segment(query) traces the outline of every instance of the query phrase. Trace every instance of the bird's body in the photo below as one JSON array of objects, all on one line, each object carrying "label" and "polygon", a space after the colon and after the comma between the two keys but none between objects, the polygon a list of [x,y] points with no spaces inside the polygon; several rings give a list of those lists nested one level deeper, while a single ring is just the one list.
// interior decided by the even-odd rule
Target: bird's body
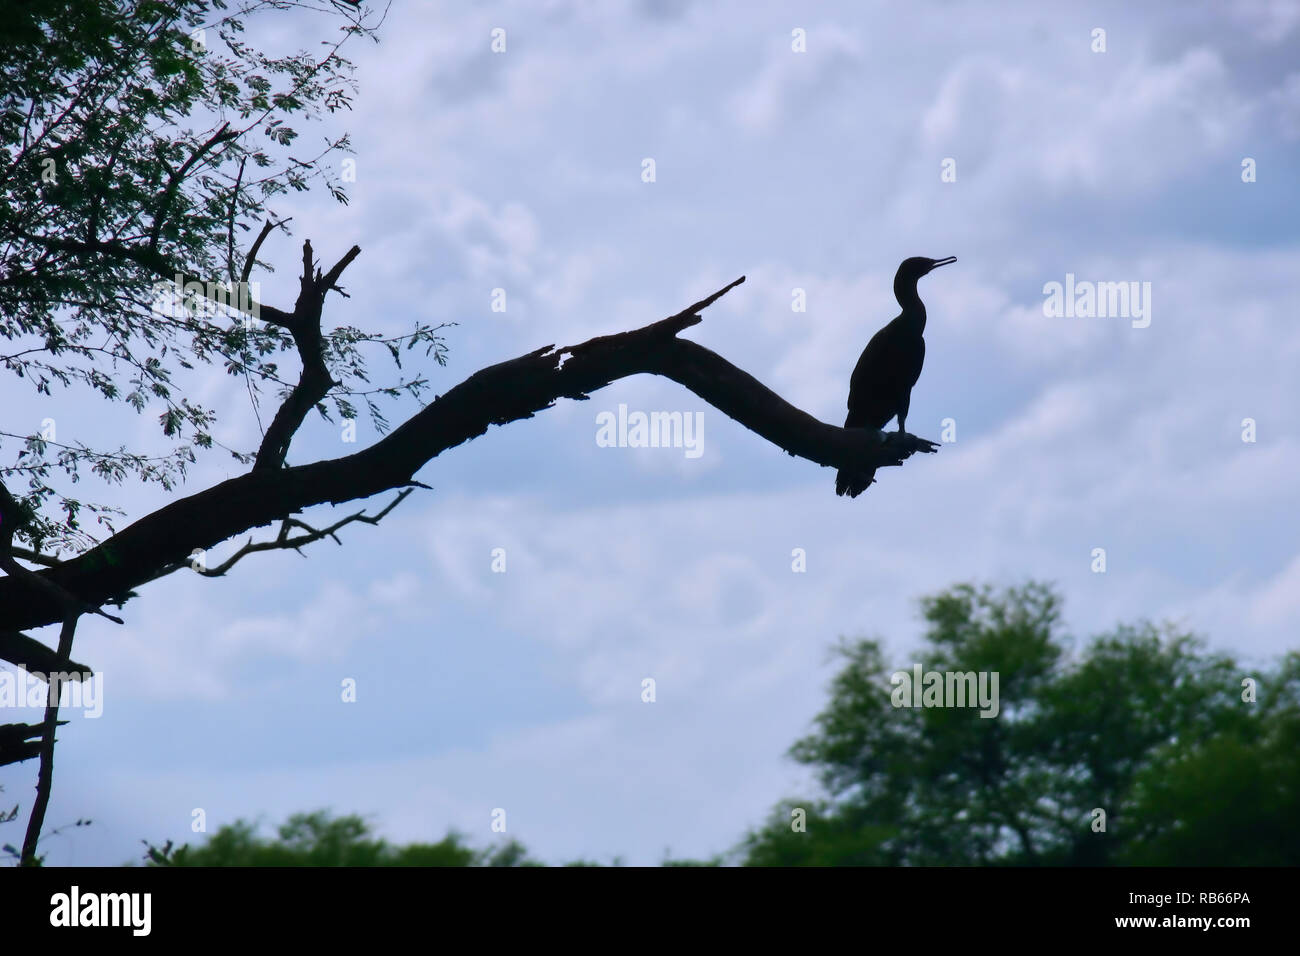
[{"label": "bird's body", "polygon": [[[925,353],[924,331],[926,322],[926,310],[917,292],[917,281],[934,268],[955,261],[955,257],[937,260],[914,256],[901,263],[894,282],[894,292],[903,311],[873,336],[860,356],[851,377],[845,426],[882,430],[891,418],[898,417],[898,432],[903,432],[910,403],[910,394],[922,371]],[[838,471],[836,481],[836,494],[856,497],[874,482],[874,470],[857,472]]]}]

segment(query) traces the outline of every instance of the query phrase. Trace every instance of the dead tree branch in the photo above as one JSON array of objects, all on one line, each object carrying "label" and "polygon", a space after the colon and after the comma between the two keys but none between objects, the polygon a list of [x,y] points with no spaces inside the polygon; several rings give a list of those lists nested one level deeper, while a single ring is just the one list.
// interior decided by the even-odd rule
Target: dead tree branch
[{"label": "dead tree branch", "polygon": [[310,411],[336,384],[325,362],[321,317],[325,296],[336,284],[342,273],[362,250],[354,245],[323,277],[318,268],[314,273],[311,242],[305,241],[303,247],[303,270],[300,280],[300,292],[288,327],[297,347],[302,365],[300,379],[278,410],[264,436],[253,466],[253,472],[282,468],[293,437]]},{"label": "dead tree branch", "polygon": [[[256,553],[278,550],[293,550],[302,555],[301,548],[328,537],[341,547],[342,543],[336,533],[345,526],[354,522],[361,522],[376,526],[393,510],[413,492],[414,488],[405,488],[391,502],[375,515],[367,515],[364,510],[348,516],[324,528],[318,529],[299,519],[290,517],[282,520],[279,531],[274,539],[260,542],[249,541],[226,560],[213,568],[194,568],[192,563],[175,565],[162,570],[153,580],[163,577],[188,566],[204,577],[222,577],[246,556]],[[291,529],[299,529],[306,533],[290,537]]]},{"label": "dead tree branch", "polygon": [[[134,588],[157,577],[166,567],[185,564],[189,554],[323,503],[338,504],[413,485],[417,471],[438,455],[484,433],[489,427],[532,417],[562,398],[581,399],[619,379],[643,373],[669,377],[785,451],[828,467],[863,470],[898,465],[916,452],[935,452],[938,445],[922,438],[838,427],[818,420],[795,407],[711,350],[677,336],[682,330],[702,321],[699,312],[742,281],[744,277],[669,318],[636,330],[599,337],[569,348],[545,347],[479,371],[441,396],[373,445],[348,456],[294,467],[264,467],[175,501],[131,524],[89,552],[37,573],[93,604],[119,601]],[[14,632],[62,621],[62,607],[48,595],[8,578],[0,579],[0,626]],[[5,635],[0,634],[0,659],[19,652]]]},{"label": "dead tree branch", "polygon": [[[0,725],[0,766],[21,762],[41,755],[44,724],[13,723]],[[67,721],[59,721],[60,726],[65,725]]]},{"label": "dead tree branch", "polygon": [[[36,796],[31,811],[21,853],[20,866],[37,866],[36,851],[51,793],[55,742],[62,683],[52,674],[47,684],[47,702],[43,724]],[[77,622],[81,614],[72,610],[63,622],[58,649],[59,658],[65,659],[70,655]]]}]

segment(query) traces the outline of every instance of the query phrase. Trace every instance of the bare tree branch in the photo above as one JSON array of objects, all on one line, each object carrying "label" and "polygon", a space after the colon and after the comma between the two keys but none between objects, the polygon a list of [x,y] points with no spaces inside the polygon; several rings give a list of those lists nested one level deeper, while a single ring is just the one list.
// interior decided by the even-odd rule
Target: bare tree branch
[{"label": "bare tree branch", "polygon": [[97,605],[84,601],[49,579],[18,564],[12,556],[0,549],[0,570],[4,570],[7,576],[4,580],[17,580],[22,581],[79,614],[90,613],[102,616],[118,624],[125,623],[121,618],[104,611]]},{"label": "bare tree branch", "polygon": [[[913,435],[840,428],[820,421],[798,409],[711,350],[676,335],[702,320],[698,313],[744,278],[673,316],[640,329],[596,338],[558,351],[550,345],[476,372],[371,446],[348,456],[295,467],[258,469],[169,504],[131,524],[92,550],[37,574],[93,603],[120,603],[132,589],[156,577],[164,568],[185,562],[189,554],[322,503],[340,503],[411,485],[418,470],[439,454],[483,434],[492,425],[529,418],[563,398],[581,399],[616,380],[640,373],[657,374],[677,381],[729,416],[789,453],[828,467],[858,469],[898,466],[915,452],[936,452],[937,444]],[[62,621],[62,607],[47,594],[0,578],[0,626],[13,632]],[[14,648],[0,633],[0,658],[11,659]]]},{"label": "bare tree branch", "polygon": [[324,342],[321,331],[321,315],[325,296],[348,266],[360,253],[360,248],[354,245],[323,277],[317,268],[314,274],[311,241],[304,241],[300,289],[289,328],[297,347],[302,364],[300,379],[278,410],[264,436],[253,467],[254,471],[278,469],[283,466],[292,439],[310,411],[337,383],[331,375],[325,361]]},{"label": "bare tree branch", "polygon": [[[401,491],[391,502],[375,515],[367,515],[364,510],[348,516],[322,529],[317,529],[303,521],[292,517],[283,519],[277,536],[269,541],[255,542],[251,539],[233,555],[216,567],[208,569],[193,568],[192,564],[178,564],[162,570],[153,580],[163,577],[188,566],[204,577],[222,577],[246,556],[255,553],[278,550],[293,550],[301,554],[301,548],[328,537],[341,547],[342,543],[336,533],[345,526],[354,522],[361,522],[376,526],[394,509],[414,491],[412,487]],[[289,531],[296,528],[306,533],[290,538]]]},{"label": "bare tree branch", "polygon": [[342,291],[337,288],[337,283],[342,273],[361,252],[360,248],[354,245],[330,270],[323,278],[318,277],[317,284],[322,301],[327,291]]},{"label": "bare tree branch", "polygon": [[[48,696],[43,724],[37,787],[37,794],[32,806],[21,854],[20,866],[37,866],[36,851],[52,788],[53,762],[61,687],[59,680],[51,675],[51,679],[47,685]],[[70,654],[79,613],[74,611],[64,619],[61,631],[58,652],[60,658],[66,659]]]},{"label": "bare tree branch", "polygon": [[[236,282],[234,260],[234,247],[238,200],[248,156],[241,157],[241,159],[235,182],[230,194],[230,201],[228,206],[227,227],[227,274],[232,283]],[[93,235],[88,238],[94,239]]]},{"label": "bare tree branch", "polygon": [[[301,548],[328,537],[343,545],[336,532],[356,521],[376,526],[414,491],[407,487],[377,514],[367,515],[363,509],[319,530],[297,518],[284,518],[275,540],[255,543],[251,541],[220,565],[210,569],[194,569],[205,577],[222,577],[241,560],[250,554],[266,551],[292,549],[302,554]],[[63,656],[63,644],[55,651],[25,635],[0,631],[0,645],[7,644],[19,652],[7,658],[50,686],[52,694],[58,691],[60,676],[75,680],[90,679],[90,669]],[[0,767],[44,754],[44,739],[34,739],[42,733],[44,725],[0,724]],[[176,564],[155,575],[154,580],[179,570],[186,565]],[[296,528],[306,533],[291,537],[290,530]]]},{"label": "bare tree branch", "polygon": [[61,560],[55,557],[29,549],[16,546],[12,546],[11,552],[15,557],[20,558],[31,563],[38,564],[44,567],[54,567],[61,563]]},{"label": "bare tree branch", "polygon": [[41,680],[47,680],[47,675],[54,673],[69,673],[75,675],[85,675],[91,673],[91,669],[86,665],[67,659],[60,658],[56,650],[25,634],[16,631],[0,630],[0,648],[3,648],[3,659],[27,671]]},{"label": "bare tree branch", "polygon": [[[43,723],[32,725],[22,723],[0,724],[0,766],[21,762],[39,755],[41,751],[44,727]],[[67,721],[59,721],[61,727]]]},{"label": "bare tree branch", "polygon": [[291,221],[292,217],[288,217],[277,222],[267,221],[263,226],[251,247],[245,259],[240,278],[241,283],[247,283],[255,264],[257,255],[266,238],[273,229],[280,227]]}]

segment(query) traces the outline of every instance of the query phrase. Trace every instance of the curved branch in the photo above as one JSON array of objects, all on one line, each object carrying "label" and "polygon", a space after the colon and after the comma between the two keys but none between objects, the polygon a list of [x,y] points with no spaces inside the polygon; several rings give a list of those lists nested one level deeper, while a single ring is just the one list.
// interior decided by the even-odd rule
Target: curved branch
[{"label": "curved branch", "polygon": [[[120,603],[131,589],[156,577],[164,568],[187,561],[187,555],[315,505],[341,503],[412,485],[417,470],[441,453],[485,433],[489,427],[532,417],[562,398],[581,399],[619,379],[643,372],[670,378],[785,451],[827,467],[863,469],[898,465],[915,452],[936,452],[937,444],[914,436],[836,427],[808,415],[714,352],[676,335],[702,320],[698,312],[743,281],[743,277],[713,295],[668,318],[636,330],[596,338],[569,348],[545,347],[479,371],[437,399],[374,445],[348,456],[289,468],[256,470],[174,502],[142,518],[87,553],[38,573],[91,603]],[[0,578],[0,626],[14,631],[61,621],[61,607],[46,594]],[[9,659],[14,649],[0,632],[0,658]]]}]

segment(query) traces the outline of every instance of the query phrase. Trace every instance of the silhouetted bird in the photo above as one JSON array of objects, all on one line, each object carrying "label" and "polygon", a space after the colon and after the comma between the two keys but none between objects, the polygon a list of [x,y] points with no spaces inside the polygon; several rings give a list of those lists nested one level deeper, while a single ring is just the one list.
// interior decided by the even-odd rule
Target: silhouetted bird
[{"label": "silhouetted bird", "polygon": [[[894,293],[903,311],[872,337],[860,357],[851,378],[845,427],[883,429],[890,419],[897,416],[899,433],[903,432],[910,403],[910,393],[922,370],[925,348],[923,336],[926,320],[926,310],[917,292],[917,281],[935,268],[955,262],[955,256],[938,259],[914,257],[902,261],[894,280]],[[836,494],[856,497],[873,483],[875,471],[871,470],[859,472],[838,471],[836,481]]]}]

